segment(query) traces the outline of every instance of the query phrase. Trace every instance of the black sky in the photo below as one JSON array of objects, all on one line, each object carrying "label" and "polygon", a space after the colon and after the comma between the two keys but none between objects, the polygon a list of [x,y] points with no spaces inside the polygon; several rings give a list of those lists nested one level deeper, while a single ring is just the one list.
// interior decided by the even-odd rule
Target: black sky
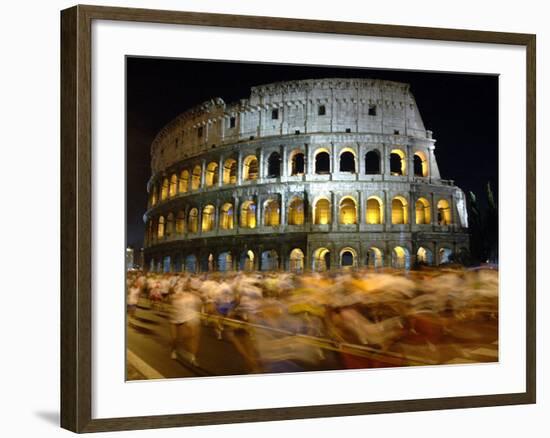
[{"label": "black sky", "polygon": [[127,202],[126,206],[127,228],[127,245],[139,249],[143,244],[144,224],[142,219],[147,205],[146,184],[150,176],[150,145],[157,132],[174,117],[195,105],[214,97],[222,97],[226,103],[249,97],[250,86],[286,80],[334,77],[355,77],[393,80],[409,83],[427,130],[432,130],[436,141],[436,156],[442,178],[451,179],[466,192],[483,193],[485,184],[489,181],[498,194],[498,77],[489,75],[458,74],[355,68],[343,68],[274,64],[263,64],[127,57],[127,101]]}]

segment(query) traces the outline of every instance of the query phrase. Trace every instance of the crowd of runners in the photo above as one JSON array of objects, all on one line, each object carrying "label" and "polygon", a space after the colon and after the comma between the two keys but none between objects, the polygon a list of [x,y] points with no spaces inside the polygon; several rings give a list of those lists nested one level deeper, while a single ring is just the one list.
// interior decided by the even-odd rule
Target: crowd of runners
[{"label": "crowd of runners", "polygon": [[[148,273],[129,271],[127,275],[127,298],[128,314],[132,317],[141,298],[153,308],[168,314],[173,359],[182,354],[189,363],[196,365],[202,330],[212,330],[218,340],[231,342],[242,357],[249,373],[308,370],[324,360],[326,352],[322,345],[353,345],[398,355],[405,352],[405,346],[425,346],[437,363],[447,362],[442,345],[490,344],[498,342],[498,271],[494,269],[467,270],[457,267],[448,269],[409,271],[358,271],[296,274],[280,272],[264,273],[250,272],[190,274],[186,273]],[[373,360],[367,356],[341,353],[340,361],[343,368],[362,368],[388,365]]]}]

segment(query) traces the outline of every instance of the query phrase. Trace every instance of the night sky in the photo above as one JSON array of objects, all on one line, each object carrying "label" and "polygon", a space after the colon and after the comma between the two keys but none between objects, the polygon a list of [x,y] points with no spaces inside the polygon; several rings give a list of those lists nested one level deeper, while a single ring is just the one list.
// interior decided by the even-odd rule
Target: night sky
[{"label": "night sky", "polygon": [[486,183],[490,180],[496,196],[498,192],[498,77],[487,75],[459,74],[369,69],[353,67],[334,67],[202,61],[127,57],[127,171],[126,175],[127,189],[126,217],[127,221],[127,246],[142,248],[144,231],[143,215],[147,205],[146,184],[151,175],[150,162],[150,145],[156,134],[164,125],[181,113],[193,106],[215,97],[222,97],[227,104],[248,97],[251,86],[280,81],[336,77],[384,79],[405,82],[410,84],[426,128],[432,130],[436,143],[436,157],[442,178],[451,179],[466,192],[472,191],[482,198]]}]

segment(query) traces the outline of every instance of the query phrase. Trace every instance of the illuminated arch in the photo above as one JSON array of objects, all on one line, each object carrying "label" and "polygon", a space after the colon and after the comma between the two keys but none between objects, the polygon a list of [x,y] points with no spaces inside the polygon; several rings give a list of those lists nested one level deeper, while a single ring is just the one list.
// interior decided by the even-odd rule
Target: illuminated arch
[{"label": "illuminated arch", "polygon": [[179,192],[181,193],[185,193],[188,191],[189,187],[189,171],[187,170],[182,170],[180,174],[179,183]]},{"label": "illuminated arch", "polygon": [[176,174],[172,174],[169,185],[169,197],[173,197],[177,194],[178,182],[178,178]]},{"label": "illuminated arch", "polygon": [[327,149],[323,148],[320,148],[315,151],[314,159],[315,161],[315,174],[330,174],[330,155]]},{"label": "illuminated arch", "polygon": [[173,234],[174,226],[174,216],[172,212],[170,212],[167,216],[166,220],[165,235],[168,237],[172,235]]},{"label": "illuminated arch", "polygon": [[449,203],[446,199],[440,199],[437,204],[438,216],[438,225],[450,225],[452,222],[452,218],[451,207]]},{"label": "illuminated arch", "polygon": [[185,215],[184,211],[179,211],[176,218],[176,234],[180,235],[184,234],[185,228]]},{"label": "illuminated arch", "polygon": [[367,258],[366,262],[367,266],[374,268],[379,268],[383,267],[383,253],[379,248],[375,247],[370,247],[367,252]]},{"label": "illuminated arch", "polygon": [[240,212],[240,226],[244,228],[256,228],[256,205],[253,201],[249,200],[244,202],[241,207]]},{"label": "illuminated arch", "polygon": [[380,224],[384,223],[383,206],[383,202],[380,197],[375,196],[371,196],[367,199],[366,222],[368,224]]},{"label": "illuminated arch", "polygon": [[205,185],[208,187],[216,186],[218,183],[218,163],[216,162],[210,162],[207,167],[206,170],[205,181]]},{"label": "illuminated arch", "polygon": [[432,265],[433,263],[433,255],[431,251],[427,248],[421,246],[421,247],[418,248],[416,258],[416,262],[419,264]]},{"label": "illuminated arch", "polygon": [[427,177],[429,174],[428,160],[425,153],[421,151],[415,151],[413,159],[414,175],[416,176]]},{"label": "illuminated arch", "polygon": [[407,200],[401,196],[397,196],[392,199],[392,224],[408,224],[408,207]]},{"label": "illuminated arch", "polygon": [[208,232],[214,230],[215,214],[215,207],[211,204],[205,206],[202,211],[201,230],[204,232]]},{"label": "illuminated arch", "polygon": [[236,184],[237,180],[237,162],[234,158],[229,158],[224,162],[223,173],[223,184]]},{"label": "illuminated arch", "polygon": [[377,149],[369,151],[365,155],[365,174],[380,174],[381,172],[380,157],[380,153]]},{"label": "illuminated arch", "polygon": [[345,148],[341,150],[339,158],[339,171],[342,172],[356,173],[356,155],[354,150],[350,148]]},{"label": "illuminated arch", "polygon": [[280,225],[280,206],[278,201],[274,199],[268,199],[264,204],[264,226],[268,226],[275,227]]},{"label": "illuminated arch", "polygon": [[451,263],[452,261],[453,251],[449,248],[443,247],[438,250],[438,263],[440,264],[444,264]]},{"label": "illuminated arch", "polygon": [[165,234],[165,220],[164,216],[160,216],[157,223],[157,238],[159,239],[163,239]]},{"label": "illuminated arch", "polygon": [[400,149],[392,149],[390,155],[390,169],[391,175],[398,175],[402,176],[406,175],[406,168],[407,170],[406,161],[406,154]]},{"label": "illuminated arch", "polygon": [[256,180],[258,177],[258,172],[259,170],[257,157],[254,155],[248,155],[243,161],[243,180]]},{"label": "illuminated arch", "polygon": [[305,172],[305,157],[304,153],[300,150],[295,150],[291,152],[289,159],[290,165],[290,173],[292,176],[297,175],[303,175]]},{"label": "illuminated arch", "polygon": [[305,220],[304,203],[303,199],[298,197],[294,197],[291,201],[289,205],[288,214],[288,221],[289,225],[303,225]]},{"label": "illuminated arch", "polygon": [[339,223],[344,225],[351,224],[357,224],[357,204],[354,198],[350,196],[348,196],[341,199],[339,207]]},{"label": "illuminated arch", "polygon": [[193,208],[189,211],[188,218],[188,232],[191,233],[197,233],[198,231],[198,210],[197,208]]},{"label": "illuminated arch", "polygon": [[255,256],[254,252],[250,250],[249,250],[242,252],[240,259],[240,267],[239,265],[240,270],[249,272],[254,270],[254,266]]},{"label": "illuminated arch", "polygon": [[273,249],[269,250],[263,251],[261,255],[260,264],[260,271],[277,271],[279,268],[279,259],[277,251]]},{"label": "illuminated arch", "polygon": [[226,203],[221,207],[220,228],[224,230],[232,230],[234,223],[234,209],[232,203]]},{"label": "illuminated arch", "polygon": [[314,224],[319,225],[331,224],[331,208],[330,201],[326,198],[320,198],[315,202],[314,207]]},{"label": "illuminated arch", "polygon": [[342,268],[349,267],[355,267],[357,264],[357,254],[356,250],[350,247],[346,247],[341,250],[339,255],[340,257],[340,265]]},{"label": "illuminated arch", "polygon": [[291,272],[295,272],[299,273],[303,272],[304,268],[304,261],[305,257],[303,251],[299,248],[295,248],[291,250],[289,258],[289,269]]},{"label": "illuminated arch", "polygon": [[315,250],[313,257],[313,270],[317,272],[324,272],[330,269],[330,250],[326,248],[322,247]]},{"label": "illuminated arch", "polygon": [[404,247],[400,246],[395,246],[392,251],[392,266],[397,269],[406,269],[406,270],[410,269],[410,255],[408,249]]},{"label": "illuminated arch", "polygon": [[415,204],[416,218],[416,224],[431,224],[431,218],[430,205],[427,199],[422,197],[417,200]]},{"label": "illuminated arch", "polygon": [[161,200],[163,200],[167,199],[169,190],[169,182],[168,178],[165,177],[162,182],[161,189]]},{"label": "illuminated arch", "polygon": [[201,182],[201,176],[202,172],[201,167],[200,165],[196,165],[193,169],[191,177],[191,189],[193,190],[197,190],[200,188]]}]

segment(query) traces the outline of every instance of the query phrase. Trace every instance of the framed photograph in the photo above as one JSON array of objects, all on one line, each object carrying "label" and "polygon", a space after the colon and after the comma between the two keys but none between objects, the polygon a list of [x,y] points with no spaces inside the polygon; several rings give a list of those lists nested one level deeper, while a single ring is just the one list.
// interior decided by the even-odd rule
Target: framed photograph
[{"label": "framed photograph", "polygon": [[535,403],[535,35],[479,31],[88,6],[76,6],[61,12],[62,223],[61,426],[77,433]]}]

